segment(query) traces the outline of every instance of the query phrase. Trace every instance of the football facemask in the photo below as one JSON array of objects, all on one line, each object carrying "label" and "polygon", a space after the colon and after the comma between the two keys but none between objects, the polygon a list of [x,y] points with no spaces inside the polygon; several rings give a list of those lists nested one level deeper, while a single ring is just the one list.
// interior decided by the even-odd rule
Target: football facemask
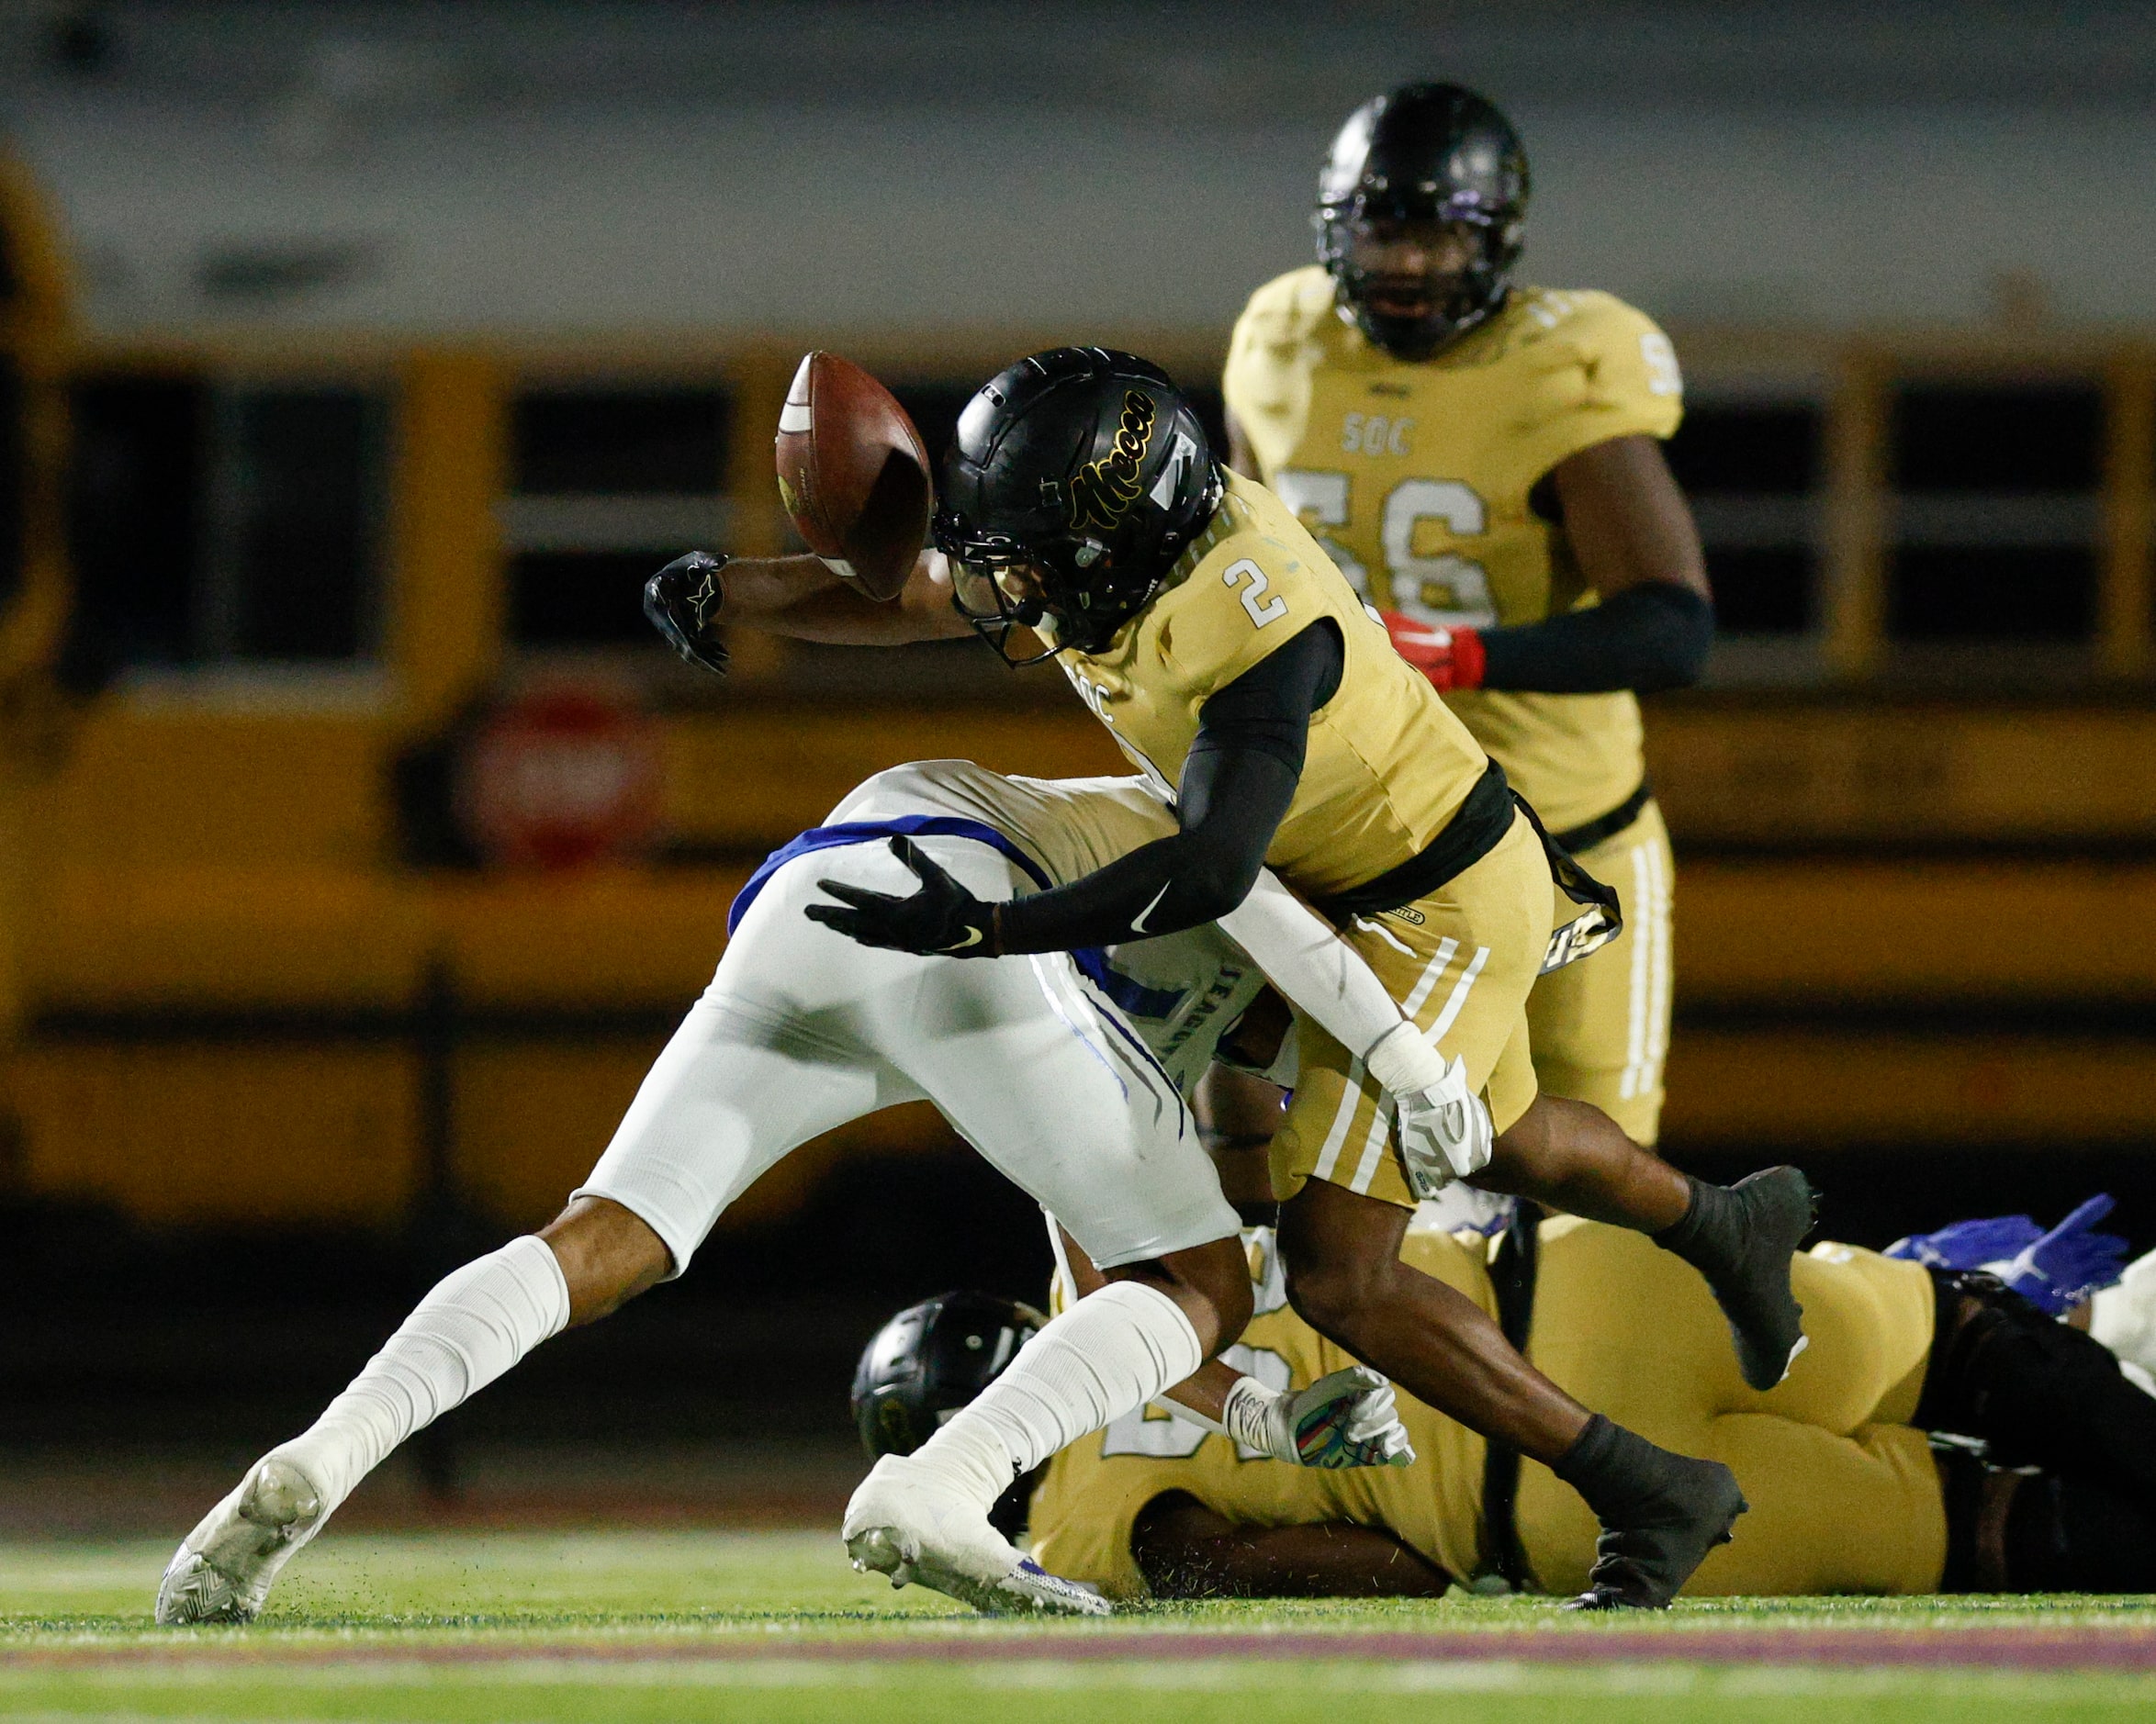
[{"label": "football facemask", "polygon": [[[979,534],[961,538],[958,529],[938,516],[936,539],[949,560],[954,609],[1009,666],[1019,667],[1045,661],[1061,649],[1047,597],[1047,583],[1039,564],[1024,547],[999,535]],[[1040,644],[1039,651],[1013,655],[1010,639],[1014,631],[1030,632]]]},{"label": "football facemask", "polygon": [[1375,315],[1398,324],[1420,324],[1432,319],[1451,328],[1470,316],[1488,296],[1490,267],[1489,222],[1473,216],[1447,220],[1412,220],[1364,216],[1340,223],[1341,280],[1353,300]]}]

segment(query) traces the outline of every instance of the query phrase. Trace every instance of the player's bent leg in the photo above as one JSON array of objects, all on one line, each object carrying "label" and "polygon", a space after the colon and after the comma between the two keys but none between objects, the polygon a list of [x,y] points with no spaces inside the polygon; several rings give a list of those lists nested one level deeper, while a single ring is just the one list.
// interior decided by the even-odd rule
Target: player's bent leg
[{"label": "player's bent leg", "polygon": [[161,1624],[249,1620],[258,1614],[281,1568],[313,1537],[364,1476],[410,1434],[476,1393],[566,1326],[570,1316],[569,1288],[554,1251],[537,1237],[525,1236],[455,1271],[432,1289],[368,1364],[306,1433],[269,1452],[185,1539],[161,1579],[155,1615]]},{"label": "player's bent leg", "polygon": [[1411,1212],[1314,1179],[1280,1211],[1280,1243],[1290,1304],[1305,1321],[1351,1353],[1388,1375],[1399,1389],[1533,1458],[1553,1463],[1577,1441],[1589,1421],[1589,1412],[1539,1372],[1511,1346],[1494,1319],[1463,1293],[1400,1261],[1399,1251]]},{"label": "player's bent leg", "polygon": [[1110,1606],[1095,1594],[1042,1571],[993,1528],[988,1510],[1013,1481],[1071,1442],[1141,1405],[1196,1371],[1206,1357],[1199,1335],[1181,1304],[1153,1280],[1113,1280],[1049,1323],[980,1396],[952,1416],[921,1449],[909,1455],[882,1457],[849,1502],[841,1532],[857,1568],[889,1573],[896,1586],[916,1580],[994,1615],[1039,1610],[1066,1614],[1108,1614]]},{"label": "player's bent leg", "polygon": [[1728,1318],[1743,1376],[1754,1389],[1767,1390],[1780,1382],[1805,1345],[1801,1308],[1790,1288],[1790,1259],[1814,1221],[1814,1195],[1802,1171],[1789,1166],[1766,1170],[1728,1187],[1714,1186],[1679,1172],[1626,1138],[1606,1114],[1587,1104],[1541,1093],[1521,1117],[1499,1135],[1490,1166],[1470,1181],[1480,1188],[1529,1197],[1566,1213],[1644,1232],[1701,1272]]},{"label": "player's bent leg", "polygon": [[1419,1399],[1546,1464],[1586,1500],[1605,1529],[1583,1604],[1594,1607],[1665,1606],[1714,1545],[1725,1541],[1746,1501],[1726,1466],[1670,1453],[1581,1406],[1517,1353],[1491,1317],[1465,1295],[1398,1260],[1409,1212],[1313,1179],[1281,1211],[1281,1242],[1290,1303],[1306,1321]]},{"label": "player's bent leg", "polygon": [[713,984],[663,1049],[594,1172],[545,1237],[524,1237],[458,1271],[435,1287],[311,1428],[266,1455],[184,1541],[161,1583],[156,1617],[162,1623],[252,1619],[279,1573],[366,1475],[406,1439],[507,1371],[527,1352],[572,1322],[590,1322],[686,1263],[719,1213],[761,1171],[807,1137],[915,1092],[873,1061],[788,1034],[792,1017],[881,974],[872,956],[847,969],[801,947],[807,923],[776,919],[777,899],[746,918]]}]

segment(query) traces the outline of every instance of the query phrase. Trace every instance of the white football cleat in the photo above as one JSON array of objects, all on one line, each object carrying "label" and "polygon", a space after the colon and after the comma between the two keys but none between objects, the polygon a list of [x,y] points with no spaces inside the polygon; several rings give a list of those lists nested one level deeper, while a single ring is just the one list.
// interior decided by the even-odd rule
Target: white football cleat
[{"label": "white football cleat", "polygon": [[251,1621],[258,1615],[283,1565],[310,1539],[324,1518],[320,1492],[291,1463],[274,1455],[258,1461],[231,1494],[216,1506],[186,1538],[161,1578],[154,1619],[161,1625]]},{"label": "white football cleat", "polygon": [[1094,1589],[1047,1573],[998,1533],[974,1501],[914,1457],[884,1456],[853,1495],[841,1530],[857,1571],[889,1573],[895,1588],[917,1582],[991,1615],[1044,1613],[1091,1616],[1111,1615],[1114,1607]]}]

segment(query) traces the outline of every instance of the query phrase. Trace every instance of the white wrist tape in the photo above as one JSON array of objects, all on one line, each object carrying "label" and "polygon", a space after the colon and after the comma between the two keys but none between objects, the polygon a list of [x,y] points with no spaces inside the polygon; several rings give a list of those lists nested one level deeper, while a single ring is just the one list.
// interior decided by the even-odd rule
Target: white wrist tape
[{"label": "white wrist tape", "polygon": [[1283,1393],[1269,1389],[1249,1376],[1239,1377],[1225,1397],[1221,1419],[1227,1433],[1245,1447],[1276,1459],[1294,1459],[1292,1452],[1283,1454],[1284,1422],[1278,1409],[1286,1397]]},{"label": "white wrist tape", "polygon": [[1381,1036],[1364,1057],[1366,1069],[1387,1092],[1397,1096],[1441,1088],[1446,1079],[1447,1062],[1413,1023],[1403,1020]]}]

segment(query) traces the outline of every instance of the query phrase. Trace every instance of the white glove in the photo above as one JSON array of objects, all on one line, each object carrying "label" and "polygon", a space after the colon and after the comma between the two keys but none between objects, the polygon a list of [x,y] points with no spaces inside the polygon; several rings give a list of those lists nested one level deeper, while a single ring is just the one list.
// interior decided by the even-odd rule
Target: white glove
[{"label": "white glove", "polygon": [[2131,1364],[2150,1374],[2156,1374],[2156,1252],[2148,1253],[2126,1268],[2117,1284],[2092,1294],[2090,1333],[2121,1360],[2122,1365]]},{"label": "white glove", "polygon": [[1248,1376],[1239,1378],[1227,1395],[1222,1418],[1226,1432],[1246,1447],[1294,1465],[1328,1470],[1382,1465],[1407,1466],[1416,1459],[1407,1430],[1398,1418],[1393,1388],[1387,1377],[1366,1367],[1355,1366],[1332,1372],[1302,1391],[1291,1393],[1271,1390]]},{"label": "white glove", "polygon": [[1468,1087],[1463,1060],[1456,1058],[1448,1065],[1412,1023],[1404,1020],[1374,1044],[1364,1058],[1364,1065],[1395,1105],[1395,1128],[1410,1189],[1419,1200],[1430,1200],[1455,1179],[1467,1177],[1488,1164],[1494,1149],[1494,1132],[1487,1106]]}]

